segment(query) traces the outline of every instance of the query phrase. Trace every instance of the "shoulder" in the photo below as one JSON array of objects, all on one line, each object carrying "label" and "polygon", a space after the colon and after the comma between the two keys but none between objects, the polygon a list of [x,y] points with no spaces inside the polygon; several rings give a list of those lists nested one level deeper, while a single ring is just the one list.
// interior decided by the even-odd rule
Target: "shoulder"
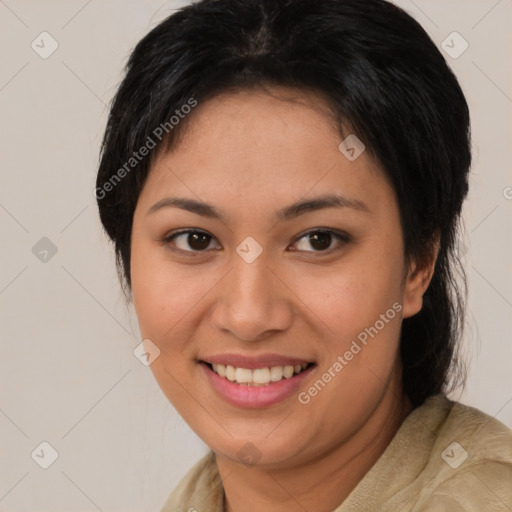
[{"label": "shoulder", "polygon": [[439,407],[450,405],[449,412],[444,420],[437,427],[428,459],[422,475],[424,487],[414,510],[444,510],[457,511],[510,510],[512,499],[512,431],[496,419],[472,407],[455,402],[450,402],[444,397],[436,397],[432,402],[437,402]]},{"label": "shoulder", "polygon": [[383,454],[336,512],[349,512],[375,510],[382,512],[425,512],[433,510],[443,512],[474,512],[512,510],[512,433],[507,427],[494,418],[474,408],[450,400],[441,394],[430,398],[410,413]]},{"label": "shoulder", "polygon": [[512,463],[496,462],[486,459],[479,464],[472,464],[461,470],[435,487],[430,494],[422,499],[415,510],[419,512],[426,512],[432,510],[455,512],[465,512],[510,511],[512,506]]},{"label": "shoulder", "polygon": [[496,419],[475,408],[455,402],[451,402],[441,396],[437,401],[451,404],[450,410],[445,419],[438,426],[432,449],[433,454],[440,452],[443,460],[451,470],[465,467],[479,465],[487,461],[510,464],[512,460],[512,430]]},{"label": "shoulder", "polygon": [[160,512],[217,512],[223,510],[223,487],[217,469],[214,452],[210,452],[196,463],[183,478],[172,492],[165,503]]}]

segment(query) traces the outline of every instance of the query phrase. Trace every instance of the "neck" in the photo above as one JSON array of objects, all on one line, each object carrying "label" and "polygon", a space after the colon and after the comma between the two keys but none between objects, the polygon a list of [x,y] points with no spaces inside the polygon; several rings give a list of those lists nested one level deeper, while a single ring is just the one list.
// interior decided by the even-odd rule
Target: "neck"
[{"label": "neck", "polygon": [[217,454],[217,464],[224,487],[226,512],[257,512],[264,510],[270,512],[314,510],[318,512],[330,512],[341,504],[382,454],[413,407],[400,390],[400,382],[395,387],[391,382],[383,397],[373,413],[361,429],[326,453],[304,463],[276,469],[271,466],[262,467],[258,466],[249,467]]}]

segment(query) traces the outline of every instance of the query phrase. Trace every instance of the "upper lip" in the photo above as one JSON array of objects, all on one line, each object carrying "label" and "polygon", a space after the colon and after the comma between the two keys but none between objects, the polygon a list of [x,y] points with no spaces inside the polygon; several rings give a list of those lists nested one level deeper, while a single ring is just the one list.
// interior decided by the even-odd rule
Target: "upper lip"
[{"label": "upper lip", "polygon": [[213,364],[222,364],[240,368],[253,369],[278,366],[287,366],[304,365],[312,362],[313,361],[300,358],[276,354],[262,354],[255,356],[250,356],[239,354],[217,354],[199,359],[203,362]]}]

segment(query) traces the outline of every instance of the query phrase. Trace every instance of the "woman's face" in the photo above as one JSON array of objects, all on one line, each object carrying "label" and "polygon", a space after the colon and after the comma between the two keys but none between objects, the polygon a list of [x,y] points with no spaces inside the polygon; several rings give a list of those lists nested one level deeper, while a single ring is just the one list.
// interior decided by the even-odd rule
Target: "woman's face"
[{"label": "woman's face", "polygon": [[[295,96],[296,101],[285,101],[258,91],[222,95],[197,106],[178,145],[155,160],[134,213],[131,253],[132,293],[142,335],[156,345],[161,353],[150,366],[162,390],[190,426],[218,454],[237,460],[260,459],[260,463],[288,464],[306,460],[341,444],[370,423],[383,404],[400,401],[400,367],[397,358],[401,320],[420,310],[422,290],[413,274],[406,269],[399,213],[394,191],[366,153],[338,150],[341,139],[317,98]],[[274,91],[294,96],[293,91]]]}]

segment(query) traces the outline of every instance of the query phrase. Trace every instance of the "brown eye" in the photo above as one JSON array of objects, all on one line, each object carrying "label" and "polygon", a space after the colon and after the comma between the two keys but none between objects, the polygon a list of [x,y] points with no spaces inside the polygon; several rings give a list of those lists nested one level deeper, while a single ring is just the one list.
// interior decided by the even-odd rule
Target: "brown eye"
[{"label": "brown eye", "polygon": [[331,234],[326,232],[318,232],[307,235],[309,236],[309,242],[314,249],[322,251],[327,249],[330,247],[332,239]]},{"label": "brown eye", "polygon": [[[171,234],[163,240],[164,244],[173,245],[179,250],[187,252],[203,252],[211,248],[211,244],[214,240],[214,237],[205,232],[196,230],[189,230]],[[213,248],[219,248],[218,245]]]},{"label": "brown eye", "polygon": [[189,233],[187,236],[187,242],[192,249],[200,251],[207,249],[209,245],[211,240],[210,236],[204,233],[194,232],[196,233]]},{"label": "brown eye", "polygon": [[335,232],[331,230],[315,230],[305,234],[297,240],[294,245],[295,246],[294,250],[308,252],[327,252],[339,248],[350,241],[350,237],[345,234]]}]

